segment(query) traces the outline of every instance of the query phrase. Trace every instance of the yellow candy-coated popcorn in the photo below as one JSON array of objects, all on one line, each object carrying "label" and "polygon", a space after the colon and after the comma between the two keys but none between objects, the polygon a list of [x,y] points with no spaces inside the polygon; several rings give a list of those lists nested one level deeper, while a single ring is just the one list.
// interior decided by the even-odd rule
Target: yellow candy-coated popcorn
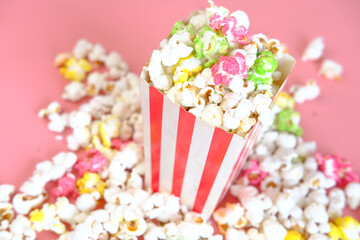
[{"label": "yellow candy-coated popcorn", "polygon": [[335,219],[335,221],[334,221],[337,226],[347,229],[351,229],[353,230],[358,229],[359,226],[359,222],[353,218],[349,216],[345,216],[345,217]]},{"label": "yellow candy-coated popcorn", "polygon": [[343,234],[343,233],[340,228],[333,223],[329,223],[331,228],[330,232],[328,233],[329,237],[333,240],[341,240],[345,238]]},{"label": "yellow candy-coated popcorn", "polygon": [[83,176],[83,177],[77,180],[77,184],[78,188],[80,194],[89,193],[96,191],[97,191],[102,195],[106,186],[106,183],[102,180],[100,178],[98,174],[96,173],[86,172]]},{"label": "yellow candy-coated popcorn", "polygon": [[176,65],[174,65],[173,70],[173,75],[174,73],[173,80],[174,84],[180,83],[182,84],[187,81],[190,77],[195,76],[202,71],[202,69],[201,62],[191,54],[188,57],[180,59]]},{"label": "yellow candy-coated popcorn", "polygon": [[288,231],[286,236],[285,236],[284,240],[305,240],[305,237],[300,233],[294,230],[289,230],[291,231]]},{"label": "yellow candy-coated popcorn", "polygon": [[32,223],[39,222],[41,223],[44,219],[45,215],[44,217],[44,211],[42,210],[37,209],[33,210],[30,214],[30,222]]},{"label": "yellow candy-coated popcorn", "polygon": [[360,225],[358,221],[353,218],[349,216],[345,216],[345,217],[334,219],[334,223],[330,223],[331,229],[330,233],[329,231],[329,236],[334,240],[360,240]]},{"label": "yellow candy-coated popcorn", "polygon": [[63,65],[59,70],[62,75],[67,79],[71,81],[77,81],[79,82],[86,78],[86,73],[90,72],[92,69],[92,65],[85,59],[77,59],[73,57],[65,61]]},{"label": "yellow candy-coated popcorn", "polygon": [[283,109],[287,108],[292,109],[294,108],[295,102],[292,96],[289,94],[285,92],[280,92],[280,93],[276,101],[276,103],[279,107]]},{"label": "yellow candy-coated popcorn", "polygon": [[98,150],[104,155],[109,158],[112,158],[113,152],[111,149],[104,146],[100,137],[96,135],[94,135],[92,139],[92,146],[88,146],[90,147],[87,149],[94,148]]},{"label": "yellow candy-coated popcorn", "polygon": [[110,137],[107,136],[106,131],[105,125],[104,123],[100,121],[98,124],[99,128],[99,132],[100,138],[103,144],[106,148],[110,148],[111,146],[111,141]]}]

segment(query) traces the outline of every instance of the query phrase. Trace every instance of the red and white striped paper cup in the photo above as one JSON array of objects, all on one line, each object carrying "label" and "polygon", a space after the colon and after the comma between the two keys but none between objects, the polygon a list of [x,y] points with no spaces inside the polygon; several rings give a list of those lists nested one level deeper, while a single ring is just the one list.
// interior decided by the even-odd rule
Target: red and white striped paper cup
[{"label": "red and white striped paper cup", "polygon": [[[219,202],[225,195],[231,184],[238,174],[261,130],[261,123],[257,122],[245,138],[235,134],[227,132],[220,128],[211,125],[183,109],[180,105],[172,103],[165,95],[149,84],[149,76],[144,67],[140,82],[141,101],[144,135],[144,151],[146,167],[145,178],[145,186],[156,192],[167,192],[180,197],[181,203],[187,205],[189,209],[200,213],[205,219],[209,218]],[[282,72],[282,77],[277,83],[280,87],[273,99],[274,103],[295,63],[294,59],[289,55],[285,54],[278,62],[278,71]]]}]

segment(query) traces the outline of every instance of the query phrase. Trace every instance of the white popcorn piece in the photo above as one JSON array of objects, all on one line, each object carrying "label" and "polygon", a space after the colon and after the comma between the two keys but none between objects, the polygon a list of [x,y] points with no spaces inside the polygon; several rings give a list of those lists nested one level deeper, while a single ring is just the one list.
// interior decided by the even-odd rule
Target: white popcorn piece
[{"label": "white popcorn piece", "polygon": [[79,212],[75,205],[71,204],[66,197],[58,197],[55,204],[56,206],[56,212],[60,219],[68,223],[72,223],[73,221],[73,219],[78,213]]},{"label": "white popcorn piece", "polygon": [[107,86],[107,82],[106,77],[107,79],[107,73],[93,72],[91,72],[87,77],[86,81],[87,83],[87,93],[90,95],[97,95],[99,94],[101,90],[103,90],[105,91]]},{"label": "white popcorn piece", "polygon": [[295,207],[295,201],[291,195],[286,193],[279,193],[279,194],[276,199],[275,203],[279,211],[279,212],[283,218],[289,218],[287,217],[291,214],[291,210]]},{"label": "white popcorn piece", "polygon": [[81,59],[87,57],[87,56],[90,52],[92,49],[92,44],[85,39],[80,39],[76,44],[73,50],[73,53],[76,58]]},{"label": "white popcorn piece", "polygon": [[343,67],[338,63],[332,60],[327,59],[323,61],[320,69],[319,72],[323,77],[327,79],[340,80],[342,79],[343,69]]},{"label": "white popcorn piece", "polygon": [[14,213],[12,204],[11,204],[7,202],[0,202],[0,230],[6,230],[8,227],[10,223],[13,219],[14,217]]},{"label": "white popcorn piece", "polygon": [[329,200],[329,204],[328,208],[335,209],[342,209],[344,208],[346,204],[346,200],[344,191],[342,189],[338,188],[334,187],[336,188],[331,189],[329,193],[328,192]]},{"label": "white popcorn piece", "polygon": [[322,37],[318,37],[314,39],[307,45],[307,46],[302,56],[302,61],[314,61],[319,59],[322,57],[325,46],[324,42]]},{"label": "white popcorn piece", "polygon": [[103,62],[105,59],[106,55],[106,51],[104,47],[100,44],[95,44],[91,51],[89,52],[88,57],[90,61],[97,62]]},{"label": "white popcorn piece", "polygon": [[67,171],[71,170],[71,169],[76,162],[77,160],[77,156],[75,153],[71,152],[60,152],[52,158],[53,161],[55,165],[60,165],[64,166]]},{"label": "white popcorn piece", "polygon": [[328,240],[328,237],[325,235],[319,234],[315,234],[313,235],[309,235],[311,236],[307,239],[310,240]]},{"label": "white popcorn piece", "polygon": [[58,113],[58,115],[61,111],[61,105],[56,101],[51,102],[49,105],[48,105],[46,109],[41,109],[38,113],[38,117],[43,118],[43,117],[47,117],[49,114],[54,113]]},{"label": "white popcorn piece", "polygon": [[275,220],[271,218],[270,218],[263,220],[261,227],[262,230],[266,239],[269,240],[273,240],[284,239],[287,233],[287,231],[280,223]]},{"label": "white popcorn piece", "polygon": [[147,230],[144,235],[144,240],[166,240],[167,238],[167,237],[163,228],[155,225],[156,224],[150,223],[148,223],[147,228]]},{"label": "white popcorn piece", "polygon": [[[239,103],[241,99],[241,96],[235,93],[231,92],[224,94],[223,100],[220,105],[223,110],[225,111],[236,107]],[[251,110],[251,107],[250,108]]]},{"label": "white popcorn piece", "polygon": [[220,107],[215,104],[206,105],[201,114],[201,119],[205,121],[214,126],[219,127],[222,125],[223,121],[223,112]]},{"label": "white popcorn piece", "polygon": [[16,194],[13,198],[13,206],[15,211],[19,214],[27,214],[31,211],[30,210],[38,206],[44,201],[45,201],[47,197],[45,194],[41,194],[37,196],[30,196],[23,193],[18,193],[20,194]]},{"label": "white popcorn piece", "polygon": [[240,119],[238,119],[234,117],[236,109],[230,109],[226,111],[223,117],[223,126],[227,129],[235,129],[239,127],[240,123]]},{"label": "white popcorn piece", "polygon": [[358,208],[360,205],[360,183],[353,182],[348,184],[347,185],[345,188],[346,200],[349,207],[354,210]]},{"label": "white popcorn piece", "polygon": [[129,209],[125,209],[124,214],[125,228],[125,232],[130,235],[133,236],[140,236],[145,232],[147,228],[147,224],[143,217],[138,215],[136,212]]},{"label": "white popcorn piece", "polygon": [[[239,224],[240,220],[240,219],[244,219],[244,212],[245,214],[244,208],[239,205],[241,204],[228,204],[225,208],[221,208],[216,210],[213,214],[213,217],[216,222],[221,225],[225,225],[226,224],[230,226],[234,226],[235,224]],[[247,223],[245,221],[244,225]]]},{"label": "white popcorn piece", "polygon": [[297,148],[296,146],[296,151],[300,156],[305,158],[313,155],[316,151],[316,142],[312,141],[310,142],[302,142],[298,143]]},{"label": "white popcorn piece", "polygon": [[91,225],[87,223],[79,223],[74,230],[73,237],[73,239],[93,239],[97,237],[93,234],[92,230]]},{"label": "white popcorn piece", "polygon": [[8,231],[0,231],[0,239],[7,240],[9,240],[14,238],[14,234]]},{"label": "white popcorn piece", "polygon": [[122,62],[122,58],[119,53],[118,53],[114,51],[112,52],[106,57],[105,62],[105,66],[110,69],[111,68],[116,67]]},{"label": "white popcorn piece", "polygon": [[96,200],[91,194],[85,193],[86,194],[81,194],[76,200],[76,206],[80,211],[84,211],[87,212],[92,210],[96,207],[97,203]]},{"label": "white popcorn piece", "polygon": [[289,169],[285,169],[281,171],[281,176],[283,180],[283,186],[290,187],[297,185],[302,179],[304,175],[304,169],[303,164],[292,164],[292,165]]},{"label": "white popcorn piece", "polygon": [[236,107],[234,115],[235,118],[242,120],[248,118],[250,116],[252,108],[253,108],[253,104],[250,100],[246,99],[245,99],[240,100],[240,101]]},{"label": "white popcorn piece", "polygon": [[257,113],[261,114],[265,109],[268,109],[272,101],[272,100],[269,94],[267,93],[263,94],[259,93],[261,94],[257,94],[252,100],[252,103],[254,107],[254,109]]},{"label": "white popcorn piece", "polygon": [[75,81],[73,81],[71,82],[65,86],[64,91],[62,95],[62,98],[65,100],[74,101],[74,102],[79,100],[86,96],[87,94],[85,85],[83,83]]},{"label": "white popcorn piece", "polygon": [[316,171],[318,168],[317,162],[315,158],[313,157],[307,157],[305,160],[304,165],[305,169],[312,171]]},{"label": "white popcorn piece", "polygon": [[184,58],[188,57],[193,50],[193,48],[186,45],[182,42],[180,42],[180,35],[176,33],[171,37],[166,45],[161,50],[160,54],[163,65],[168,67],[174,65],[178,62],[180,58]]},{"label": "white popcorn piece", "polygon": [[329,219],[328,215],[327,214],[325,206],[323,204],[315,203],[310,203],[304,210],[304,215],[306,219],[315,223],[327,223]]},{"label": "white popcorn piece", "polygon": [[205,12],[199,11],[198,14],[196,14],[190,17],[189,22],[190,25],[191,23],[194,27],[195,32],[196,31],[200,31],[204,26],[208,24],[208,20],[206,14],[203,13]]},{"label": "white popcorn piece", "polygon": [[330,188],[334,186],[335,186],[336,182],[333,179],[327,178],[325,176],[322,172],[318,171],[311,171],[306,173],[304,180],[305,183],[308,184],[311,189],[324,188]]},{"label": "white popcorn piece", "polygon": [[172,87],[173,83],[172,79],[169,78],[165,73],[161,63],[161,54],[160,50],[154,50],[151,57],[148,68],[151,81],[152,81],[155,87],[161,90],[168,90]]},{"label": "white popcorn piece", "polygon": [[280,133],[276,141],[277,145],[280,147],[292,149],[296,146],[297,142],[296,136],[292,134],[285,132],[281,132],[283,133]]},{"label": "white popcorn piece", "polygon": [[248,236],[244,230],[237,230],[233,228],[228,228],[230,229],[227,229],[225,236],[225,240],[240,240],[238,239],[245,240],[249,240],[249,238]]},{"label": "white popcorn piece", "polygon": [[247,234],[250,240],[265,240],[265,238],[264,234],[260,233],[259,232],[256,228],[250,228],[247,232]]},{"label": "white popcorn piece", "polygon": [[27,181],[26,180],[20,188],[20,191],[26,194],[26,195],[33,196],[37,196],[44,192],[44,186],[42,186],[30,180]]},{"label": "white popcorn piece", "polygon": [[0,202],[9,202],[11,197],[13,194],[15,190],[15,186],[8,184],[1,184],[0,187]]},{"label": "white popcorn piece", "polygon": [[242,204],[246,210],[245,215],[248,220],[252,225],[257,227],[263,220],[264,216],[264,205],[260,198],[254,197],[248,197],[244,196],[240,198]]},{"label": "white popcorn piece", "polygon": [[308,221],[306,225],[306,232],[310,234],[317,234],[319,231],[319,229],[316,223],[314,222],[316,221]]},{"label": "white popcorn piece", "polygon": [[326,190],[322,188],[318,188],[320,189],[313,190],[309,193],[307,199],[309,203],[316,203],[324,205],[327,205],[329,203],[329,199],[327,195]]},{"label": "white popcorn piece", "polygon": [[233,12],[229,15],[235,17],[237,21],[237,23],[239,26],[243,26],[247,29],[249,28],[250,22],[249,24],[249,19],[247,15],[244,11],[238,10]]},{"label": "white popcorn piece", "polygon": [[57,113],[52,113],[48,115],[48,118],[50,121],[48,125],[48,129],[51,131],[55,132],[60,133],[64,131],[67,124],[66,118],[65,118]]},{"label": "white popcorn piece", "polygon": [[36,238],[36,234],[34,230],[31,227],[30,221],[24,216],[22,215],[17,215],[10,225],[10,232],[14,234],[13,239],[27,239],[32,240]]},{"label": "white popcorn piece", "polygon": [[320,89],[315,80],[308,80],[305,86],[295,86],[297,85],[292,86],[290,90],[293,95],[294,99],[296,103],[303,103],[303,102],[308,100],[312,100],[316,99],[319,95],[320,93]]},{"label": "white popcorn piece", "polygon": [[69,126],[72,128],[80,128],[88,126],[91,122],[91,116],[88,112],[82,111],[72,111],[69,116]]},{"label": "white popcorn piece", "polygon": [[330,223],[323,223],[319,224],[319,233],[324,234],[326,234],[330,232],[331,228],[332,227],[328,224]]}]

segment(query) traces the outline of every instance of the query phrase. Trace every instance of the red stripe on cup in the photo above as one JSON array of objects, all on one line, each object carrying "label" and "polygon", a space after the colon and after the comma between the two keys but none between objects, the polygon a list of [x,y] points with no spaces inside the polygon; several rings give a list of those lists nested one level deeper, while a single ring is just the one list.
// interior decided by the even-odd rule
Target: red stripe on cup
[{"label": "red stripe on cup", "polygon": [[154,192],[157,192],[159,189],[159,184],[160,164],[161,142],[162,119],[163,103],[163,96],[158,90],[153,87],[149,87],[149,91],[150,95],[149,99],[150,103],[150,118],[151,140],[151,161],[152,179],[151,186]]},{"label": "red stripe on cup", "polygon": [[191,114],[180,107],[178,126],[176,145],[175,156],[174,170],[173,177],[172,190],[172,194],[180,197],[186,168],[192,137],[196,118],[195,115]]},{"label": "red stripe on cup", "polygon": [[234,179],[236,176],[239,169],[241,169],[241,167],[245,161],[247,157],[246,153],[252,138],[256,135],[255,132],[258,128],[258,126],[260,123],[259,121],[253,128],[249,134],[244,146],[233,169],[229,178],[228,179],[226,184],[222,192],[221,196],[218,201],[218,205],[221,202],[230,186],[235,179]]},{"label": "red stripe on cup", "polygon": [[204,206],[209,194],[218,173],[223,160],[227,151],[233,135],[228,133],[223,130],[219,128],[215,128],[215,129],[210,147],[207,157],[205,165],[200,183],[196,197],[193,209],[194,211],[201,212]]}]

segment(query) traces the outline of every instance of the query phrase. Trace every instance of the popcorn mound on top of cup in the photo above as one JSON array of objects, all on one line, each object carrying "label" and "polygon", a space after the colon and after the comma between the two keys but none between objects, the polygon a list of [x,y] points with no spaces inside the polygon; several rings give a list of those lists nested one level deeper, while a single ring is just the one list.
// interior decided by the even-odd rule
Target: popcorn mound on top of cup
[{"label": "popcorn mound on top of cup", "polygon": [[184,204],[208,217],[216,206],[239,171],[259,133],[262,125],[272,125],[271,106],[296,61],[286,52],[278,40],[268,38],[262,34],[251,35],[249,31],[249,19],[244,11],[236,11],[230,14],[228,9],[217,6],[210,0],[210,6],[204,11],[196,11],[183,21],[176,22],[167,39],[161,41],[159,49],[154,50],[148,64],[143,68],[141,86],[141,95],[144,129],[144,141],[145,159],[148,171],[145,175],[145,183],[155,191],[166,191],[179,196]]}]

